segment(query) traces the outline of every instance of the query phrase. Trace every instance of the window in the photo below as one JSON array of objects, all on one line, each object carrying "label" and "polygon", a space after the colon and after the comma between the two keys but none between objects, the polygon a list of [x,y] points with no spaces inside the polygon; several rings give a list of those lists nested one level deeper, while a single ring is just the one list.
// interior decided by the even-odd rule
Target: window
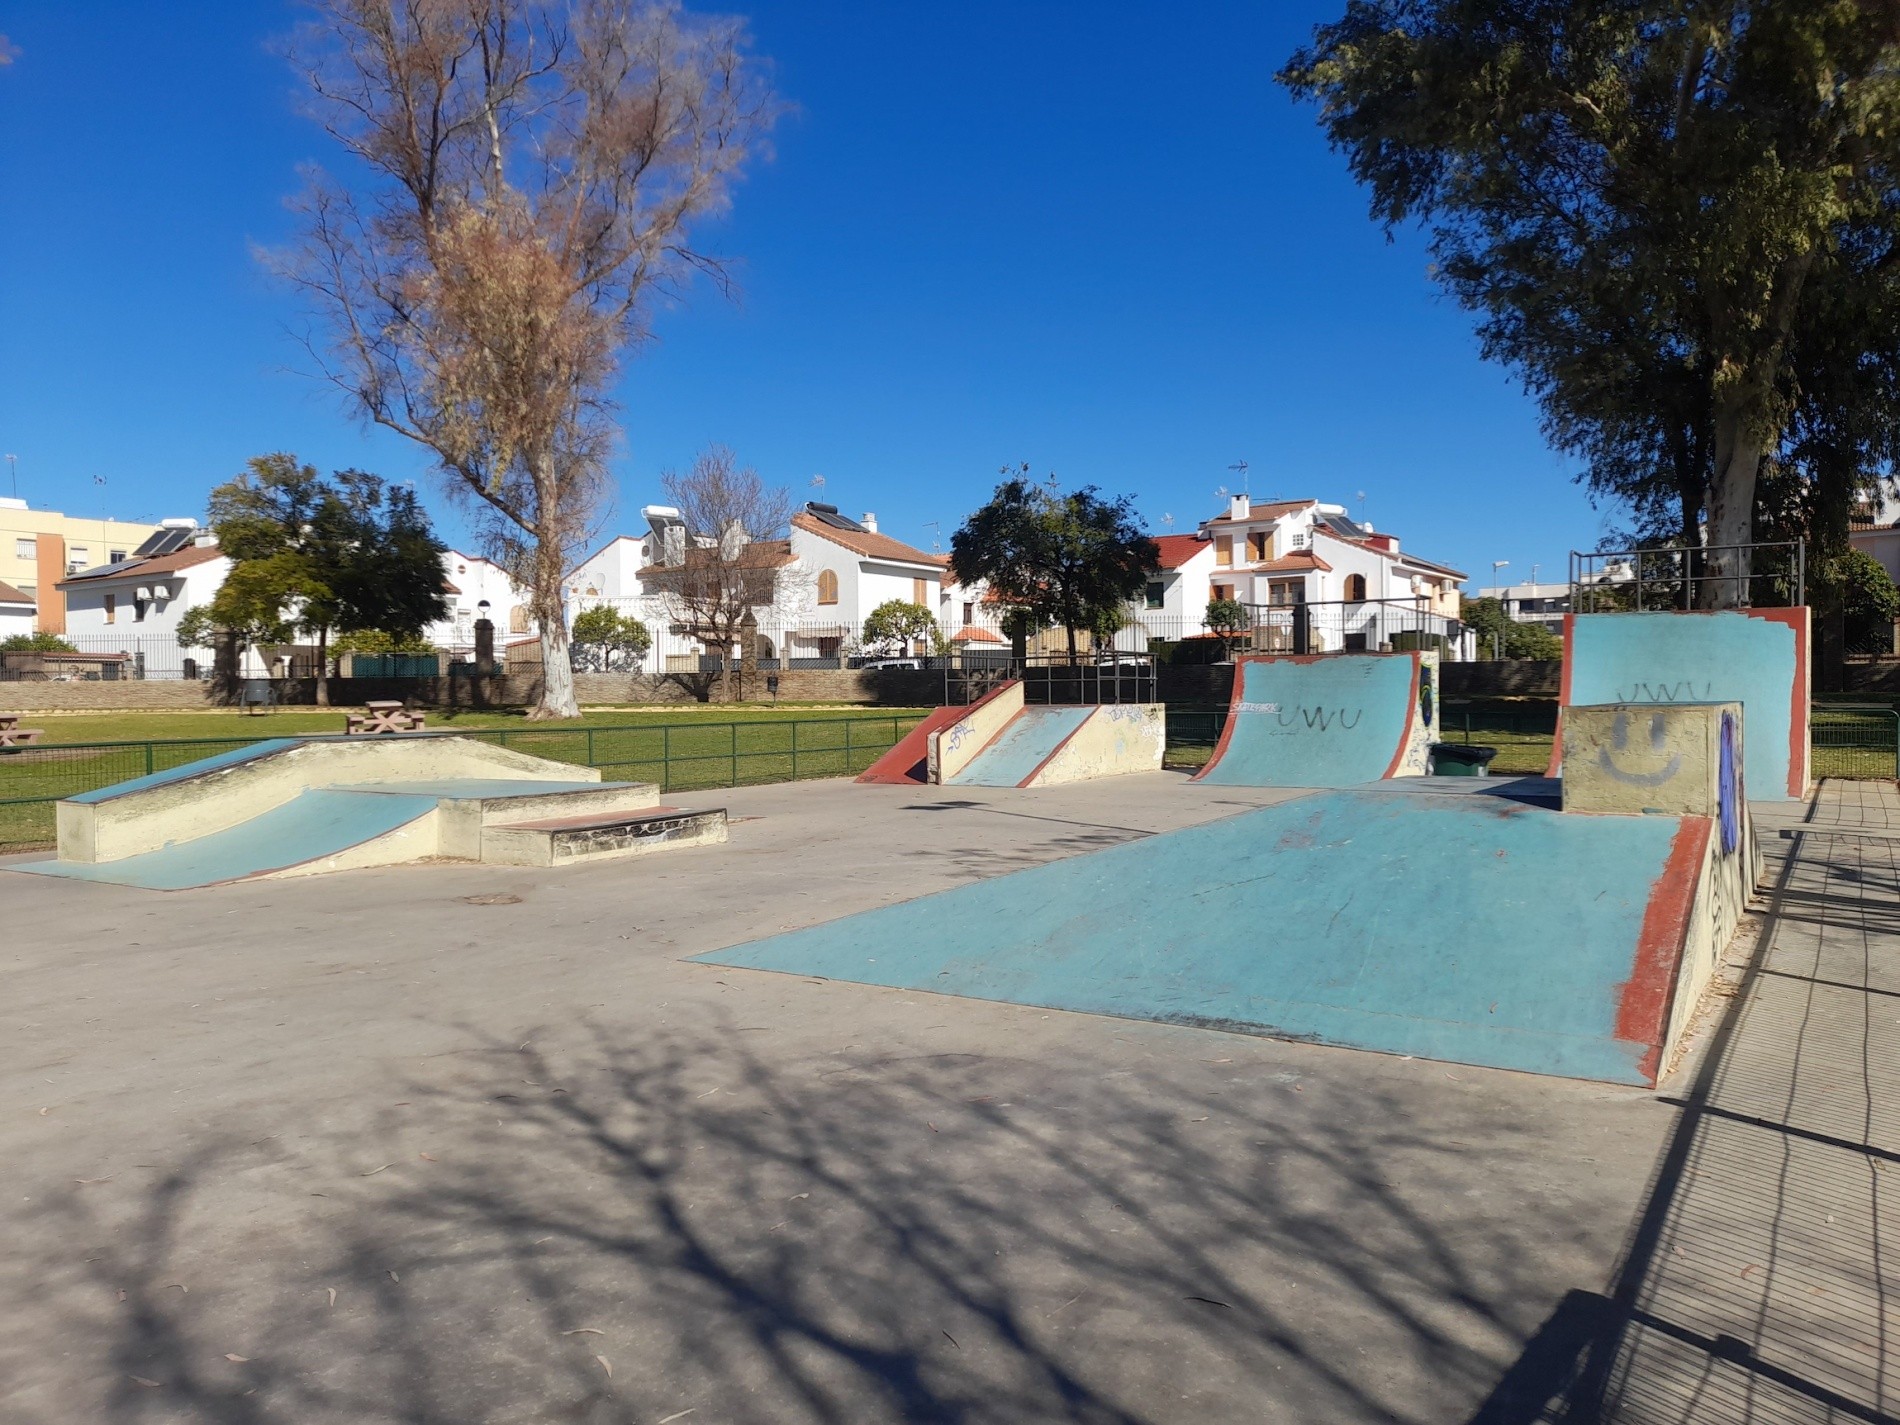
[{"label": "window", "polygon": [[1232,541],[1225,536],[1216,538],[1214,542],[1215,552],[1215,562],[1218,567],[1231,567],[1232,561]]},{"label": "window", "polygon": [[1150,610],[1158,610],[1164,608],[1164,601],[1165,587],[1163,581],[1153,581],[1146,584],[1145,597],[1145,607]]},{"label": "window", "polygon": [[521,634],[529,632],[529,612],[526,606],[516,605],[509,609],[509,629],[511,633]]},{"label": "window", "polygon": [[1271,558],[1271,543],[1269,531],[1253,531],[1247,535],[1249,562],[1257,563],[1264,562]]},{"label": "window", "polygon": [[1367,588],[1365,576],[1355,573],[1348,575],[1345,581],[1345,601],[1350,602],[1365,602],[1367,595]]},{"label": "window", "polygon": [[966,628],[974,623],[974,611],[975,605],[973,601],[965,601],[962,606],[962,623]]},{"label": "window", "polygon": [[31,561],[35,559],[37,549],[36,540],[32,538],[16,539],[16,559]]},{"label": "window", "polygon": [[1211,598],[1216,601],[1233,599],[1234,594],[1234,586],[1216,583],[1211,586]]},{"label": "window", "polygon": [[1291,536],[1291,548],[1296,550],[1305,549],[1308,544],[1308,534],[1304,531],[1296,531]]},{"label": "window", "polygon": [[89,558],[89,550],[86,546],[69,546],[69,562],[84,568],[88,562]]},{"label": "window", "polygon": [[921,606],[928,607],[928,589],[926,580],[922,578],[913,578],[913,602]]},{"label": "window", "polygon": [[133,600],[134,622],[145,622],[146,614],[150,600],[135,595]]},{"label": "window", "polygon": [[122,550],[113,550],[109,552],[108,563],[117,563],[124,562],[126,558],[126,551]]},{"label": "window", "polygon": [[1303,601],[1303,581],[1295,579],[1270,581],[1268,587],[1268,601],[1271,606],[1289,606]]},{"label": "window", "polygon": [[837,573],[833,570],[826,569],[819,572],[817,580],[817,602],[821,605],[836,605],[839,601],[839,582]]},{"label": "window", "polygon": [[108,593],[103,596],[103,619],[105,623],[112,624],[116,622],[117,595],[112,593]]}]

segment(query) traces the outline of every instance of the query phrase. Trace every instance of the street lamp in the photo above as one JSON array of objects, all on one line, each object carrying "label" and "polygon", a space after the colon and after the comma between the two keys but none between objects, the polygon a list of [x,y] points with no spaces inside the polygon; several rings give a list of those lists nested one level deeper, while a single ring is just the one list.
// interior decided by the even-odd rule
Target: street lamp
[{"label": "street lamp", "polygon": [[[1510,612],[1507,590],[1499,583],[1499,572],[1502,568],[1509,567],[1509,560],[1492,561],[1493,573],[1493,588],[1499,590],[1499,602],[1508,619]],[[1493,637],[1493,661],[1498,661],[1500,654],[1500,639],[1499,632],[1494,630]]]}]

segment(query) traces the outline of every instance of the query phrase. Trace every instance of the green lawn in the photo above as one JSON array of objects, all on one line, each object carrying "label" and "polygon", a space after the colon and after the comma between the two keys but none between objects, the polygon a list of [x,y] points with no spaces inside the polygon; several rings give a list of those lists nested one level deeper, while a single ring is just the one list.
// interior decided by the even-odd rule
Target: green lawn
[{"label": "green lawn", "polygon": [[[298,708],[248,714],[226,709],[184,712],[52,712],[23,714],[24,722],[43,729],[42,743],[145,741],[187,739],[250,740],[310,733],[341,733],[347,709],[331,709]],[[921,715],[922,710],[829,705],[745,704],[711,706],[698,704],[663,704],[618,708],[587,708],[580,719],[546,724],[530,724],[521,710],[482,712],[427,711],[428,727],[453,730],[475,728],[525,729],[531,726],[568,728],[680,723],[698,724],[872,716]],[[4,692],[0,692],[0,710],[4,710]]]},{"label": "green lawn", "polygon": [[[475,713],[429,718],[429,727],[480,733],[522,753],[598,768],[610,780],[653,781],[669,792],[859,773],[923,717],[925,710],[851,707],[737,707],[591,710],[581,719],[553,723],[531,722],[518,713]],[[230,712],[75,715],[34,719],[48,735],[37,747],[0,753],[0,846],[49,843],[53,834],[53,800],[174,767],[269,737],[341,730],[342,712],[300,710],[248,716]]]}]

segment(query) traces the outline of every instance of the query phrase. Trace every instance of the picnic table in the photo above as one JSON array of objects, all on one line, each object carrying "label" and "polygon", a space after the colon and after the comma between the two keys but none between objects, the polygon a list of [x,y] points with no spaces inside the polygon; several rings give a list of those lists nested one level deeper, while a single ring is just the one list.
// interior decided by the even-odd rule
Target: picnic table
[{"label": "picnic table", "polygon": [[424,714],[408,712],[402,702],[397,700],[366,701],[364,715],[347,715],[345,731],[349,734],[371,734],[394,733],[423,730],[425,725]]},{"label": "picnic table", "polygon": [[43,734],[43,729],[35,728],[26,728],[19,726],[21,714],[0,713],[0,750],[27,746],[37,741]]}]

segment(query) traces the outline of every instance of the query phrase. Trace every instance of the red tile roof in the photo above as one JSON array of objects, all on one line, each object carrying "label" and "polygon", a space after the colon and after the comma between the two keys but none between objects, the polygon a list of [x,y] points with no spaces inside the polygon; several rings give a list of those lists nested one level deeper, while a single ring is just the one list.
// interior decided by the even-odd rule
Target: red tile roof
[{"label": "red tile roof", "polygon": [[1212,543],[1195,535],[1166,534],[1150,536],[1160,549],[1160,567],[1165,570],[1180,568],[1201,552],[1212,548]]},{"label": "red tile roof", "polygon": [[841,530],[827,524],[802,510],[793,516],[791,522],[795,528],[829,540],[864,557],[895,562],[943,567],[944,557],[926,553],[891,537],[880,533]]},{"label": "red tile roof", "polygon": [[1278,573],[1321,571],[1330,572],[1333,566],[1310,549],[1291,552],[1281,558],[1248,566],[1240,566],[1247,572],[1273,574]]},{"label": "red tile roof", "polygon": [[31,594],[20,590],[4,581],[0,581],[0,604],[22,604],[31,606],[35,605],[35,597]]},{"label": "red tile roof", "polygon": [[[1309,498],[1287,501],[1281,501],[1252,505],[1245,522],[1282,516],[1317,504],[1317,500]],[[1234,522],[1229,513],[1223,513],[1210,519],[1206,523]]]},{"label": "red tile roof", "polygon": [[1001,643],[1005,641],[999,634],[975,625],[970,625],[960,629],[950,637],[952,642],[974,642]]},{"label": "red tile roof", "polygon": [[216,545],[193,545],[169,554],[140,560],[121,571],[111,575],[94,575],[89,578],[82,572],[80,576],[59,582],[55,587],[66,588],[76,584],[88,584],[140,579],[179,572],[223,557],[223,551]]}]

